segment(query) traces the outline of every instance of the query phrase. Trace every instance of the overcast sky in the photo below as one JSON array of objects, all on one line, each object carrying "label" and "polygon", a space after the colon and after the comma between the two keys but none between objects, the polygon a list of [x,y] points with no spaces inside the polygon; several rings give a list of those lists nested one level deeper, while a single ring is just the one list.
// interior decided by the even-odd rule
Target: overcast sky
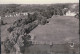
[{"label": "overcast sky", "polygon": [[0,0],[0,4],[48,4],[61,3],[78,3],[80,1],[78,0]]}]

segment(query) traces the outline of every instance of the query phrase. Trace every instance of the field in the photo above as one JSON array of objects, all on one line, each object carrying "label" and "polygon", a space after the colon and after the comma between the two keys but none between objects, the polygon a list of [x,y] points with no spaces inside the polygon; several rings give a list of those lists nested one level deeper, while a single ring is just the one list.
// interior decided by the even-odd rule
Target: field
[{"label": "field", "polygon": [[[34,41],[40,42],[40,41],[45,43],[46,42],[53,42],[53,45],[50,49],[50,45],[46,44],[48,45],[44,45],[43,43],[43,45],[39,44],[40,45],[34,45],[28,48],[26,48],[25,54],[27,53],[28,54],[72,54],[72,52],[69,45],[64,45],[64,43],[72,41],[72,42],[77,43],[79,42],[79,36],[78,32],[79,28],[79,23],[78,19],[75,18],[70,16],[53,16],[52,18],[48,19],[49,21],[49,23],[45,25],[40,25],[32,31],[31,30],[30,34],[36,36],[35,40]],[[78,47],[80,46],[76,45],[75,45],[74,49],[75,48],[74,52],[77,52],[74,54],[79,54]]]},{"label": "field", "polygon": [[[79,31],[78,33],[79,27],[79,23],[78,19],[75,18],[70,16],[52,16],[52,18],[48,19],[49,21],[50,22],[44,25],[38,25],[38,27],[37,27],[28,34],[30,34],[35,36],[35,40],[33,41],[37,41],[38,43],[38,41],[45,42],[53,42],[53,44],[63,44],[64,43],[72,41],[75,43],[78,43],[79,41],[79,33],[78,35]],[[19,18],[3,18],[3,21],[9,23],[5,25],[2,25],[1,28],[1,41],[4,41],[5,40],[5,36],[6,38],[9,34],[7,30],[7,29],[14,21],[18,19]],[[30,49],[30,52],[35,54],[35,52],[36,51],[39,51],[37,52],[36,53],[39,53],[41,50],[42,53],[40,54],[44,54],[43,51],[47,52],[45,53],[48,54],[50,53],[47,51],[50,51],[50,49],[49,45],[35,45],[33,46],[32,46],[28,49]],[[59,50],[61,49],[59,48],[60,47],[62,47],[62,52],[64,50],[65,52],[64,47],[60,46],[60,45],[59,46],[59,47],[57,45],[56,47],[60,49]],[[25,53],[26,54],[27,52],[27,47]],[[3,46],[2,48],[2,53],[3,51]],[[35,50],[34,52],[34,47],[35,49]],[[56,46],[53,47],[54,48]]]},{"label": "field", "polygon": [[30,34],[34,35],[35,37],[36,35],[35,41],[38,41],[47,42],[45,41],[49,42],[53,42],[55,44],[59,44],[72,41],[76,43],[78,43],[79,38],[78,40],[79,36],[79,33],[78,35],[79,31],[78,32],[79,28],[79,23],[78,19],[75,18],[70,16],[53,16],[52,18],[48,19],[49,21],[49,23],[45,25],[40,25],[32,31],[31,32]]},{"label": "field", "polygon": [[[52,54],[72,54],[72,51],[71,48],[69,47],[69,45],[66,46],[66,45],[63,44],[54,44],[51,48],[50,45],[34,45],[30,47],[25,49],[25,53],[24,54],[28,53],[27,54],[51,54],[52,53]],[[74,50],[75,54],[79,54],[79,49],[78,49],[78,45],[75,45],[75,47],[74,46],[75,50]],[[68,47],[67,47],[68,46]],[[34,49],[35,49],[35,50]]]}]

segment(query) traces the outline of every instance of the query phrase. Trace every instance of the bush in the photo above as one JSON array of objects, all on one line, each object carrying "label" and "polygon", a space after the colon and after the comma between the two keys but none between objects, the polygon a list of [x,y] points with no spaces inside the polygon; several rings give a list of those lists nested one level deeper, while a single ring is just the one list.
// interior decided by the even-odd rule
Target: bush
[{"label": "bush", "polygon": [[[28,35],[26,33],[22,35],[22,34],[19,33],[20,32],[20,30],[11,32],[10,36],[8,38],[6,38],[6,40],[4,41],[5,51],[6,51],[6,53],[10,53],[11,50],[13,49],[13,47],[17,43],[18,45],[21,48],[21,53],[24,50],[25,47],[25,45],[26,47],[29,47],[30,45],[32,45],[32,42],[31,41],[29,41],[31,37],[32,36]],[[21,31],[21,32],[23,32]],[[22,30],[22,29],[21,29]],[[18,31],[19,31],[19,32]]]},{"label": "bush", "polygon": [[47,19],[51,18],[54,14],[54,9],[49,7],[50,8],[48,8],[42,12],[41,13],[42,16],[47,17]]},{"label": "bush", "polygon": [[40,24],[43,25],[45,25],[47,22],[47,18],[45,17],[44,16],[41,20]]},{"label": "bush", "polygon": [[15,21],[13,24],[14,27],[19,27],[23,25],[27,25],[27,24],[32,22],[36,20],[37,20],[37,13],[36,12],[32,14],[29,14],[28,12],[28,18],[26,19],[21,19],[21,18]]},{"label": "bush", "polygon": [[77,13],[74,17],[79,19],[79,13]]},{"label": "bush", "polygon": [[[13,23],[14,27],[18,27],[22,25],[23,24],[25,24],[25,20],[27,19],[24,19],[24,21],[22,21],[23,19],[21,19],[21,18],[17,20]],[[21,23],[22,22],[24,23]]]},{"label": "bush", "polygon": [[45,17],[50,18],[50,13],[46,11],[42,12],[41,15]]},{"label": "bush", "polygon": [[25,49],[25,47],[28,47],[32,45],[32,41],[28,41],[30,40],[31,36],[26,34],[27,35],[20,35],[17,40],[17,43],[20,48],[20,52],[23,53],[24,53]]},{"label": "bush", "polygon": [[4,23],[3,19],[2,21],[1,19],[0,24],[3,25],[4,25],[8,23]]},{"label": "bush", "polygon": [[11,48],[12,50],[13,45],[7,37],[6,40],[4,42],[5,51],[6,53],[10,53]]},{"label": "bush", "polygon": [[15,27],[13,26],[12,26],[8,28],[7,31],[11,33]]},{"label": "bush", "polygon": [[24,25],[24,30],[25,28],[26,33],[28,33],[36,27],[38,26],[38,22],[33,22],[31,23],[30,23],[26,25]]},{"label": "bush", "polygon": [[28,20],[31,22],[35,21],[37,18],[37,14],[38,16],[37,12],[35,12],[32,14],[28,13]]}]

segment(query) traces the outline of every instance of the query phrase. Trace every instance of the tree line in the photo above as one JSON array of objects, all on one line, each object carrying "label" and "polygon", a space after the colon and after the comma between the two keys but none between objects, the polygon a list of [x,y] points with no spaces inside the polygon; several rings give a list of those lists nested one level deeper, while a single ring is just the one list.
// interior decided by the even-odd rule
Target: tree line
[{"label": "tree line", "polygon": [[[17,12],[17,13],[22,12],[34,12],[35,11],[44,12],[48,11],[49,12],[54,12],[50,14],[58,15],[62,15],[63,13],[62,12],[64,8],[66,8],[70,9],[71,7],[69,6],[73,4],[50,4],[38,5],[40,4],[36,5],[35,4],[31,5],[27,4],[28,5],[24,4],[25,5],[19,4],[7,4],[3,5],[0,5],[0,15],[3,16],[10,13]],[[72,11],[78,11],[79,6],[78,8],[78,6],[80,5],[76,6],[76,8]]]}]

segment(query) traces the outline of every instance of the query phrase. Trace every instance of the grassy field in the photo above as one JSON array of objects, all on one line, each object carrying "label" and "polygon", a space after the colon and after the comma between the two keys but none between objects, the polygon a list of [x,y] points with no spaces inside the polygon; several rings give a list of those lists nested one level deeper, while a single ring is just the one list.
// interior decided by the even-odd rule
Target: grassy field
[{"label": "grassy field", "polygon": [[[55,54],[73,54],[71,49],[70,49],[69,45],[64,45],[64,43],[72,41],[72,42],[77,43],[79,42],[79,36],[78,32],[79,28],[79,23],[78,19],[75,18],[70,16],[53,16],[52,18],[48,19],[49,21],[49,23],[45,25],[40,25],[32,31],[31,30],[30,34],[36,36],[35,40],[33,41],[37,41],[38,43],[38,41],[45,42],[53,42],[53,45],[50,49],[50,45],[44,45],[38,44],[40,45],[34,45],[30,47],[25,49],[25,52],[24,54],[28,53],[26,54],[52,54],[50,53]],[[75,54],[79,54],[79,50],[78,47],[80,46],[76,45],[75,45],[74,49],[76,50],[74,50]]]},{"label": "grassy field", "polygon": [[[54,44],[51,48],[50,45],[34,45],[30,47],[25,49],[25,53],[23,54],[51,54],[52,51],[52,54],[72,54],[71,51],[71,47],[70,49],[69,45],[61,44]],[[74,54],[79,54],[79,52],[78,45],[74,45],[76,46],[73,48],[75,48],[74,52],[76,53]],[[67,48],[67,46],[68,46],[68,47]]]},{"label": "grassy field", "polygon": [[38,41],[47,42],[45,41],[49,42],[50,42],[50,41],[54,43],[59,43],[57,44],[62,43],[64,43],[69,41],[73,41],[73,42],[77,43],[79,39],[79,33],[78,35],[79,31],[78,33],[79,27],[79,23],[78,19],[75,18],[70,16],[53,16],[53,17],[49,19],[49,23],[45,25],[40,25],[32,31],[31,32],[30,34],[34,34],[32,35],[36,36],[35,41]]}]

